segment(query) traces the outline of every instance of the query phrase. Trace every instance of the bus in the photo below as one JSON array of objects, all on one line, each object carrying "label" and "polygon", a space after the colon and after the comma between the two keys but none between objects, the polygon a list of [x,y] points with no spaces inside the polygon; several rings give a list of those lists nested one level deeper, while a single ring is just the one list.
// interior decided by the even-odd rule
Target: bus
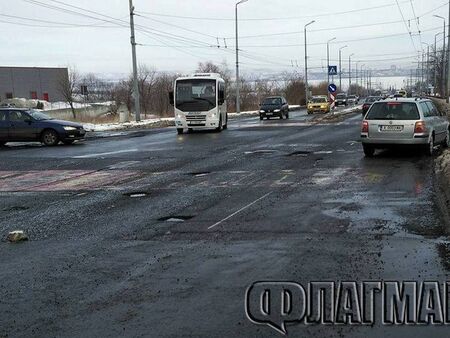
[{"label": "bus", "polygon": [[221,78],[220,74],[212,73],[196,74],[191,76],[177,78],[174,85],[174,90],[170,96],[171,103],[174,107],[175,119],[175,124],[178,134],[183,134],[186,129],[190,132],[194,130],[211,129],[221,132],[223,129],[227,129],[228,119],[225,86],[225,81]]}]

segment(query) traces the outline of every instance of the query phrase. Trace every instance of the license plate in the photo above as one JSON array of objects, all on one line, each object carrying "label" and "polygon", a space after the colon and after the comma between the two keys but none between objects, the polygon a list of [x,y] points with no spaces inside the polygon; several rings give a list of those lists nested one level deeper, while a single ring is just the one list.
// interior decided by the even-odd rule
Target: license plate
[{"label": "license plate", "polygon": [[404,126],[387,125],[382,125],[380,129],[382,131],[396,132],[400,132],[403,131]]},{"label": "license plate", "polygon": [[266,113],[266,115],[273,115],[273,113]]},{"label": "license plate", "polygon": [[197,121],[199,122],[191,122],[188,124],[193,125],[201,125],[205,123],[206,122]]}]

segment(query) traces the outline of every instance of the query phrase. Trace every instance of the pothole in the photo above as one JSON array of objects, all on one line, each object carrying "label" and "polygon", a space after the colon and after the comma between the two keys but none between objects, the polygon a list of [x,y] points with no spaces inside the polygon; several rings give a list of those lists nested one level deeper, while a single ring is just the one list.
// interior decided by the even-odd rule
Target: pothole
[{"label": "pothole", "polygon": [[3,209],[3,211],[7,212],[12,211],[22,211],[29,210],[29,207],[23,206],[15,206],[11,207]]},{"label": "pothole", "polygon": [[311,154],[311,151],[296,151],[292,153],[286,156],[290,157],[306,157]]},{"label": "pothole", "polygon": [[130,193],[126,193],[122,195],[132,198],[141,198],[149,196],[147,192],[132,192]]},{"label": "pothole", "polygon": [[165,222],[179,223],[187,221],[195,217],[196,216],[169,216],[167,217],[163,217],[158,219],[158,221]]}]

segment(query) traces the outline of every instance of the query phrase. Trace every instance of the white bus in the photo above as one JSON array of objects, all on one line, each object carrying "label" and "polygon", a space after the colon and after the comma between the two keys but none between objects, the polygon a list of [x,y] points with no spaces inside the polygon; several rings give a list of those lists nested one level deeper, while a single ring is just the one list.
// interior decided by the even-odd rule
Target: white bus
[{"label": "white bus", "polygon": [[219,74],[211,73],[205,74],[195,74],[189,77],[182,77],[175,80],[174,91],[171,95],[171,102],[174,106],[175,118],[175,123],[178,134],[182,134],[186,128],[189,131],[203,129],[214,129],[219,132],[227,128],[228,121],[227,108],[225,97],[225,82]]}]

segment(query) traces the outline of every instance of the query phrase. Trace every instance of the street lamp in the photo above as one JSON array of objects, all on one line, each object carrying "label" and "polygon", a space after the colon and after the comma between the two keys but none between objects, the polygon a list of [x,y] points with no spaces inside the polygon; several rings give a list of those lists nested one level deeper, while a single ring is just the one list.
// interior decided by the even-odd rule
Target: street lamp
[{"label": "street lamp", "polygon": [[434,83],[433,81],[434,89],[434,95],[436,95],[437,83],[437,68],[438,64],[437,51],[437,37],[443,33],[441,32],[440,32],[436,34],[435,33],[434,51]]},{"label": "street lamp", "polygon": [[334,41],[335,39],[336,41],[336,37],[333,38],[327,41],[327,69],[328,83],[327,83],[329,86],[330,82],[329,68],[330,66],[330,53],[329,46],[330,42]]},{"label": "street lamp", "polygon": [[[422,44],[427,46],[427,51],[426,66],[425,89],[428,95],[429,77],[429,58],[430,46],[428,43],[424,42],[422,42]],[[424,70],[423,64],[422,62],[422,74]]]},{"label": "street lamp", "polygon": [[356,54],[352,53],[353,54],[349,55],[349,85],[348,94],[350,94],[351,90],[351,57]]},{"label": "street lamp", "polygon": [[339,86],[341,92],[342,90],[342,50],[348,47],[348,45],[342,46],[344,47],[339,48]]},{"label": "street lamp", "polygon": [[248,1],[249,0],[242,0],[238,2],[237,2],[235,6],[235,18],[236,38],[236,112],[240,114],[240,85],[239,66],[239,49],[238,28],[238,5],[239,5]]},{"label": "street lamp", "polygon": [[315,20],[312,20],[312,21],[305,25],[304,28],[304,34],[305,54],[305,93],[306,107],[308,104],[309,93],[308,80],[308,66],[307,43],[307,27],[312,24],[315,23]]},{"label": "street lamp", "polygon": [[442,68],[442,86],[441,91],[442,89],[441,98],[444,95],[448,98],[446,87],[446,83],[445,79],[446,73],[446,66],[445,68],[446,60],[446,40],[445,42],[446,34],[446,20],[444,17],[437,15],[433,15],[434,17],[442,19],[444,23],[443,36],[444,36],[443,41],[443,49]]}]

